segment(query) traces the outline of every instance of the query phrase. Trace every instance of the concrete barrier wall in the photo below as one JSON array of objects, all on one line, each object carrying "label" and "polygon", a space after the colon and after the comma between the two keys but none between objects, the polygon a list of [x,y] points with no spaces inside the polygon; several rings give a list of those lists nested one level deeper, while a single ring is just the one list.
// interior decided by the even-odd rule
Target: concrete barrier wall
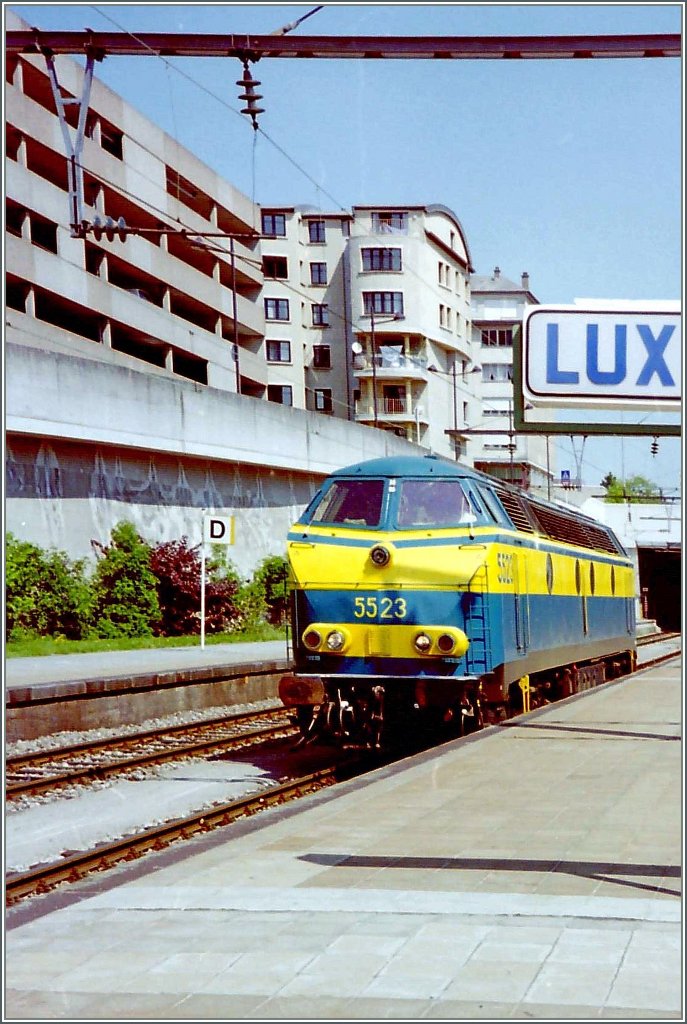
[{"label": "concrete barrier wall", "polygon": [[95,557],[92,542],[107,543],[112,526],[122,519],[131,520],[149,543],[188,537],[191,544],[200,542],[203,509],[235,517],[236,541],[228,555],[241,574],[247,577],[266,555],[284,553],[286,533],[326,475],[350,463],[391,454],[426,454],[426,450],[391,434],[332,417],[294,409],[103,361],[14,342],[10,333],[6,347],[6,528],[22,539],[66,551],[70,557]]}]

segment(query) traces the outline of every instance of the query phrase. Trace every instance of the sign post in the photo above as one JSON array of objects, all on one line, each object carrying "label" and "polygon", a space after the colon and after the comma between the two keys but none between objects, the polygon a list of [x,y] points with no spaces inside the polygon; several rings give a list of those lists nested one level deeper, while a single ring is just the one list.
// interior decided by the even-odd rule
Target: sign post
[{"label": "sign post", "polygon": [[206,586],[206,543],[230,545],[234,543],[234,516],[225,517],[210,515],[203,512],[203,533],[201,547],[201,583],[200,606],[200,643],[202,650],[205,646]]}]

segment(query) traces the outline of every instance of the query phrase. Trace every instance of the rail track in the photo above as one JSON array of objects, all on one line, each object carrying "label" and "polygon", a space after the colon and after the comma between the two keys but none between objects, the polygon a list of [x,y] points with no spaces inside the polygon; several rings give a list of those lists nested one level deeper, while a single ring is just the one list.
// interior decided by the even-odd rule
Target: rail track
[{"label": "rail track", "polygon": [[[283,804],[379,765],[379,758],[372,765],[364,758],[327,766],[313,773],[293,778],[244,797],[143,829],[131,835],[99,844],[91,849],[63,857],[59,862],[42,864],[21,872],[9,873],[5,878],[6,906],[11,906],[27,897],[45,894],[64,883],[75,883],[92,873],[108,870],[121,862],[136,860],[150,852],[164,850],[173,842],[189,839],[276,805]],[[295,734],[296,730],[281,710],[268,709],[210,720],[191,726],[180,726],[164,730],[164,734],[174,734],[179,738],[205,729],[233,727],[276,715],[280,720],[262,729],[240,729],[233,735],[198,737],[191,743],[187,738],[172,748],[136,755],[138,765],[176,759],[254,742],[278,735]],[[101,740],[9,759],[8,765],[52,763],[57,756],[71,757],[84,752],[109,751],[124,744],[120,736],[109,741]],[[99,766],[83,766],[80,770],[82,779],[106,772],[119,773],[130,769],[134,762],[130,759],[128,765],[111,761]],[[160,741],[160,729],[126,736],[126,744]],[[678,655],[681,649],[674,648],[643,660],[639,668],[644,669]],[[642,647],[680,637],[676,633],[640,638],[637,645]],[[21,784],[27,793],[29,780],[13,783],[15,794]],[[46,788],[56,783],[45,781]]]},{"label": "rail track", "polygon": [[313,773],[284,782],[254,794],[145,829],[132,835],[100,844],[89,850],[69,855],[58,862],[39,865],[22,872],[9,873],[5,880],[6,906],[12,906],[25,897],[46,894],[60,884],[77,882],[93,872],[105,871],[124,861],[133,861],[152,851],[164,851],[172,842],[188,839],[254,814],[271,806],[279,805],[331,785],[343,777],[335,765]]},{"label": "rail track", "polygon": [[278,737],[296,735],[297,731],[285,709],[276,707],[207,719],[201,722],[166,727],[83,742],[66,746],[10,756],[6,761],[6,799],[11,800],[21,796],[35,796],[68,786],[103,780],[116,775],[121,775],[167,762],[263,743]]}]

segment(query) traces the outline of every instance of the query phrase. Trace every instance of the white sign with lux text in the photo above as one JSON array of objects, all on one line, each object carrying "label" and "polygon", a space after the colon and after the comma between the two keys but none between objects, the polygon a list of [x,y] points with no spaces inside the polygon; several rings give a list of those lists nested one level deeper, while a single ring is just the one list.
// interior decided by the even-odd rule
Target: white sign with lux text
[{"label": "white sign with lux text", "polygon": [[673,408],[681,399],[681,359],[682,337],[681,314],[679,308],[657,309],[654,303],[651,308],[644,312],[640,308],[588,309],[576,306],[561,307],[537,306],[526,309],[523,326],[523,394],[534,403],[565,404],[579,403],[585,406],[608,406],[619,401],[631,405]]}]

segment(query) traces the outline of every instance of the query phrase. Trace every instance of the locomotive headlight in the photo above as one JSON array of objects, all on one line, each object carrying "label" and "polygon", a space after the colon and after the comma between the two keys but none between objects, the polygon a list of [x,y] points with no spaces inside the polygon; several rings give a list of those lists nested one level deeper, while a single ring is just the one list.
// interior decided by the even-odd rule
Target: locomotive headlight
[{"label": "locomotive headlight", "polygon": [[418,633],[414,639],[414,645],[417,651],[421,654],[427,654],[431,650],[432,644],[431,638],[425,633]]},{"label": "locomotive headlight", "polygon": [[381,545],[375,545],[370,552],[370,557],[374,564],[381,567],[387,565],[390,561],[391,555],[388,549]]},{"label": "locomotive headlight", "polygon": [[447,633],[442,633],[437,640],[437,645],[440,651],[444,654],[449,654],[454,649],[456,642],[454,637]]},{"label": "locomotive headlight", "polygon": [[327,648],[332,651],[338,651],[342,650],[346,642],[346,638],[342,632],[338,630],[333,630],[327,635],[325,643]]},{"label": "locomotive headlight", "polygon": [[313,650],[317,649],[320,645],[322,641],[321,635],[317,630],[309,629],[303,636],[303,643],[309,648]]}]

